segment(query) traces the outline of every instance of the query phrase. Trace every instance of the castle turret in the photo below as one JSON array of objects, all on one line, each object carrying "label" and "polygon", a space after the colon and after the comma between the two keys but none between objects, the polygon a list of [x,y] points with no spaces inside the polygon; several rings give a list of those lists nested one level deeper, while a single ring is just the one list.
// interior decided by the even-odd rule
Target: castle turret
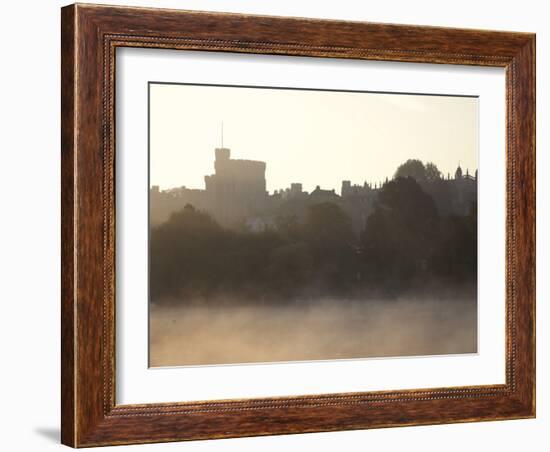
[{"label": "castle turret", "polygon": [[302,193],[303,189],[302,183],[291,183],[291,185],[290,190],[292,194],[300,194]]},{"label": "castle turret", "polygon": [[216,148],[215,151],[215,168],[216,170],[226,162],[230,161],[230,150],[229,148],[225,148],[221,147],[223,148]]},{"label": "castle turret", "polygon": [[455,179],[461,179],[463,175],[462,170],[460,166],[461,165],[459,165],[456,170],[455,175]]},{"label": "castle turret", "polygon": [[341,196],[346,196],[350,193],[351,189],[351,181],[347,180],[343,180],[345,181],[342,181],[341,194]]},{"label": "castle turret", "polygon": [[215,161],[214,165],[215,171],[214,175],[205,176],[207,207],[215,214],[218,221],[225,225],[239,221],[264,207],[266,197],[265,162],[257,161],[232,159],[230,149],[223,146],[215,149]]}]

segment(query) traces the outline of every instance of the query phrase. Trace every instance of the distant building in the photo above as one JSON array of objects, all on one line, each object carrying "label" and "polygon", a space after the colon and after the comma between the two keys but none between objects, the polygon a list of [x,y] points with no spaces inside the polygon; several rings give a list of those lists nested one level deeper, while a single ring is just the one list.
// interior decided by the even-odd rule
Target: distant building
[{"label": "distant building", "polygon": [[342,197],[357,196],[369,195],[372,191],[372,187],[366,182],[362,185],[352,185],[350,180],[342,180],[341,195]]},{"label": "distant building", "polygon": [[266,166],[265,162],[246,160],[236,160],[230,158],[230,148],[216,148],[215,153],[215,174],[205,176],[206,198],[206,205],[216,213],[216,218],[223,224],[231,224],[249,215],[259,211],[264,207],[267,195],[265,174]]},{"label": "distant building", "polygon": [[[215,148],[214,174],[204,176],[205,189],[191,189],[184,186],[161,191],[157,185],[150,188],[150,221],[153,226],[167,221],[172,213],[182,209],[189,204],[200,210],[205,210],[223,226],[242,228],[257,232],[276,227],[278,217],[294,218],[299,221],[303,220],[309,205],[327,202],[333,202],[342,208],[352,220],[353,229],[358,233],[363,230],[366,220],[374,209],[382,183],[373,185],[365,182],[361,185],[354,185],[348,180],[342,181],[340,195],[333,189],[322,189],[319,185],[310,193],[304,191],[301,183],[292,183],[289,188],[279,189],[270,194],[266,190],[266,163],[259,161],[232,159],[230,148]],[[421,184],[424,190],[432,196],[441,214],[467,215],[477,199],[477,170],[473,178],[466,169],[465,176],[460,165],[456,169],[454,179],[449,178],[426,181]]]},{"label": "distant building", "polygon": [[362,185],[352,185],[350,180],[346,180],[342,182],[341,192],[342,202],[342,207],[352,220],[352,225],[355,232],[358,233],[363,229],[367,219],[374,209],[375,202],[377,197],[378,189],[373,189],[371,185],[366,182]]},{"label": "distant building", "polygon": [[266,166],[265,162],[246,160],[231,159],[230,148],[215,148],[214,174],[205,176],[205,189],[189,189],[185,186],[160,192],[157,186],[152,187],[150,192],[151,200],[151,222],[154,226],[167,220],[172,212],[182,209],[187,204],[191,204],[197,208],[209,211],[219,223],[229,227],[245,221],[248,216],[255,214],[265,207],[267,196],[265,174]]},{"label": "distant building", "polygon": [[452,213],[459,215],[465,215],[469,214],[473,204],[477,203],[477,169],[474,176],[470,175],[467,168],[466,173],[464,176],[460,165],[459,165],[455,173],[455,179],[450,182],[453,192],[451,198],[451,207]]},{"label": "distant building", "polygon": [[310,193],[310,198],[317,203],[326,202],[333,202],[337,201],[340,197],[336,194],[334,189],[329,190],[321,189],[318,184],[315,189]]},{"label": "distant building", "polygon": [[304,199],[308,197],[308,192],[303,191],[303,187],[301,183],[291,183],[290,188],[275,190],[273,194],[270,198],[274,198],[281,201],[285,200],[289,200]]}]

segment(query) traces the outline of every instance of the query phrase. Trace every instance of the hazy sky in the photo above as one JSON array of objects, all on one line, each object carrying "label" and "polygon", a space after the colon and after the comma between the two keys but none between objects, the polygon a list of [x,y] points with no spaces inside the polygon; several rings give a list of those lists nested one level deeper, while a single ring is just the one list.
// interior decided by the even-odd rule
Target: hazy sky
[{"label": "hazy sky", "polygon": [[204,188],[204,175],[214,174],[214,148],[221,146],[221,121],[224,125],[224,147],[230,148],[232,158],[265,161],[268,191],[287,187],[294,182],[303,182],[304,190],[311,191],[317,185],[340,192],[341,180],[350,180],[354,183],[379,182],[393,175],[398,165],[411,158],[434,162],[443,173],[453,175],[458,163],[473,174],[477,168],[478,136],[478,102],[477,98],[369,93],[360,93],[182,85],[150,84],[150,183],[163,189],[185,185],[189,188]]}]

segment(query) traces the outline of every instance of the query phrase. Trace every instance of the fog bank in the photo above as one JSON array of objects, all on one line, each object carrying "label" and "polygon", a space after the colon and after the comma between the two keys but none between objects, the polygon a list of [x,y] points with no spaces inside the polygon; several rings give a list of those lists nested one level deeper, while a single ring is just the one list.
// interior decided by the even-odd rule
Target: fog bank
[{"label": "fog bank", "polygon": [[423,299],[403,298],[395,300],[379,300],[357,301],[330,299],[276,305],[257,305],[232,303],[230,308],[196,304],[175,305],[153,304],[150,308],[150,367],[170,366],[248,363],[409,356],[443,354],[475,353],[477,349],[477,306],[475,297],[465,297],[453,300]]}]

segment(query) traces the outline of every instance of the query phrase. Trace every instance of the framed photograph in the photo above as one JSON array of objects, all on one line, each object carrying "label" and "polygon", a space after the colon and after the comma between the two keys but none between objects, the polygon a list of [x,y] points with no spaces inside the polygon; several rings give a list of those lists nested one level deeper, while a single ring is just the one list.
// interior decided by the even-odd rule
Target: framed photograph
[{"label": "framed photograph", "polygon": [[78,447],[525,418],[535,417],[535,38],[534,34],[77,4],[62,10],[62,443]]}]

